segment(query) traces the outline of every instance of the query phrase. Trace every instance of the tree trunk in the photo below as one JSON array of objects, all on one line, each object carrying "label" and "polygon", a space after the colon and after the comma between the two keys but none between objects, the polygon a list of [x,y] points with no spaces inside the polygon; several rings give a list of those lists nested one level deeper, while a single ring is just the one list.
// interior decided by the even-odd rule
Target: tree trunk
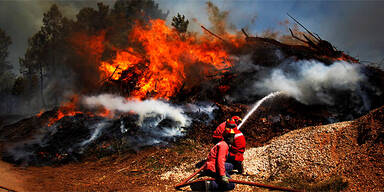
[{"label": "tree trunk", "polygon": [[41,80],[40,85],[40,92],[42,101],[43,107],[46,107],[46,105],[43,92],[44,86],[44,82],[43,71],[41,62],[39,62],[40,74],[40,82]]}]

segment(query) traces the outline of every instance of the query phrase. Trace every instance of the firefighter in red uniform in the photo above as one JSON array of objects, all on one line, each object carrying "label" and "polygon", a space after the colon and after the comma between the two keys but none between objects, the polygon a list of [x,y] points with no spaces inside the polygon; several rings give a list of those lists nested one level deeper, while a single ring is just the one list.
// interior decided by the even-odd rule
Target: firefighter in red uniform
[{"label": "firefighter in red uniform", "polygon": [[219,142],[211,149],[207,159],[205,168],[204,169],[204,175],[210,176],[216,179],[213,181],[205,181],[203,186],[201,182],[190,186],[193,191],[199,191],[203,190],[210,191],[224,191],[231,190],[235,188],[235,184],[230,182],[229,183],[230,176],[228,172],[232,171],[233,165],[227,162],[228,155],[229,151],[229,146],[234,143],[234,137],[235,133],[234,129],[225,128],[222,134],[223,140]]},{"label": "firefighter in red uniform", "polygon": [[226,128],[234,129],[236,126],[236,122],[231,119],[233,118],[229,119],[228,119],[224,122],[219,125],[216,129],[213,134],[213,141],[215,144],[218,143],[218,142],[223,140],[223,136],[222,136],[225,129]]},{"label": "firefighter in red uniform", "polygon": [[213,139],[214,141],[221,140],[222,140],[222,136],[221,136],[225,128],[230,128],[234,129],[235,133],[234,139],[234,143],[231,147],[229,151],[230,151],[228,161],[234,165],[234,169],[238,170],[238,173],[242,174],[243,172],[243,167],[242,162],[244,159],[243,155],[245,151],[246,143],[245,137],[241,131],[237,129],[237,127],[241,122],[241,118],[237,116],[233,116],[232,118],[227,120],[227,121],[220,124],[214,132]]}]

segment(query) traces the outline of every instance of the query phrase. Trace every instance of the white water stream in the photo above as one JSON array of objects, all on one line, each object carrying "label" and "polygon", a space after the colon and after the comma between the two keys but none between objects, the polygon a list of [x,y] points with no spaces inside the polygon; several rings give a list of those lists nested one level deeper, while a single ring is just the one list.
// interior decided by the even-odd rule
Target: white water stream
[{"label": "white water stream", "polygon": [[283,93],[282,91],[277,91],[279,92],[273,92],[263,98],[256,103],[251,110],[252,111],[249,111],[243,119],[239,126],[238,127],[239,130],[246,121],[257,109],[264,101],[274,97]]}]

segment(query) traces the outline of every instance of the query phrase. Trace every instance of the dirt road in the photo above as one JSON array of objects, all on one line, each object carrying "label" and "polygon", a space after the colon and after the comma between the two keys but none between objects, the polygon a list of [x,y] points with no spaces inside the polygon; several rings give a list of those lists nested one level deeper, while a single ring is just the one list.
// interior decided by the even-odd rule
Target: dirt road
[{"label": "dirt road", "polygon": [[16,168],[12,165],[2,161],[0,161],[0,192],[6,191],[8,191],[2,188],[5,188],[9,190],[13,190],[19,192],[26,191],[24,187],[24,182],[26,178],[25,174],[24,176],[18,169],[20,168]]}]

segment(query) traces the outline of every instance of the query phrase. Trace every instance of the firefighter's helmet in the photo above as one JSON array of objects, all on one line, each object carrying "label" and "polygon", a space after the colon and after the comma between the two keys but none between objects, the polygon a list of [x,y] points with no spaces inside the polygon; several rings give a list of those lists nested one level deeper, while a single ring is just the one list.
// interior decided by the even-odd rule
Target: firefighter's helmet
[{"label": "firefighter's helmet", "polygon": [[226,124],[226,126],[224,127],[232,129],[236,127],[237,127],[237,125],[235,121],[231,118],[232,119],[227,119]]},{"label": "firefighter's helmet", "polygon": [[238,116],[233,116],[232,119],[238,126],[242,121],[242,119]]}]

